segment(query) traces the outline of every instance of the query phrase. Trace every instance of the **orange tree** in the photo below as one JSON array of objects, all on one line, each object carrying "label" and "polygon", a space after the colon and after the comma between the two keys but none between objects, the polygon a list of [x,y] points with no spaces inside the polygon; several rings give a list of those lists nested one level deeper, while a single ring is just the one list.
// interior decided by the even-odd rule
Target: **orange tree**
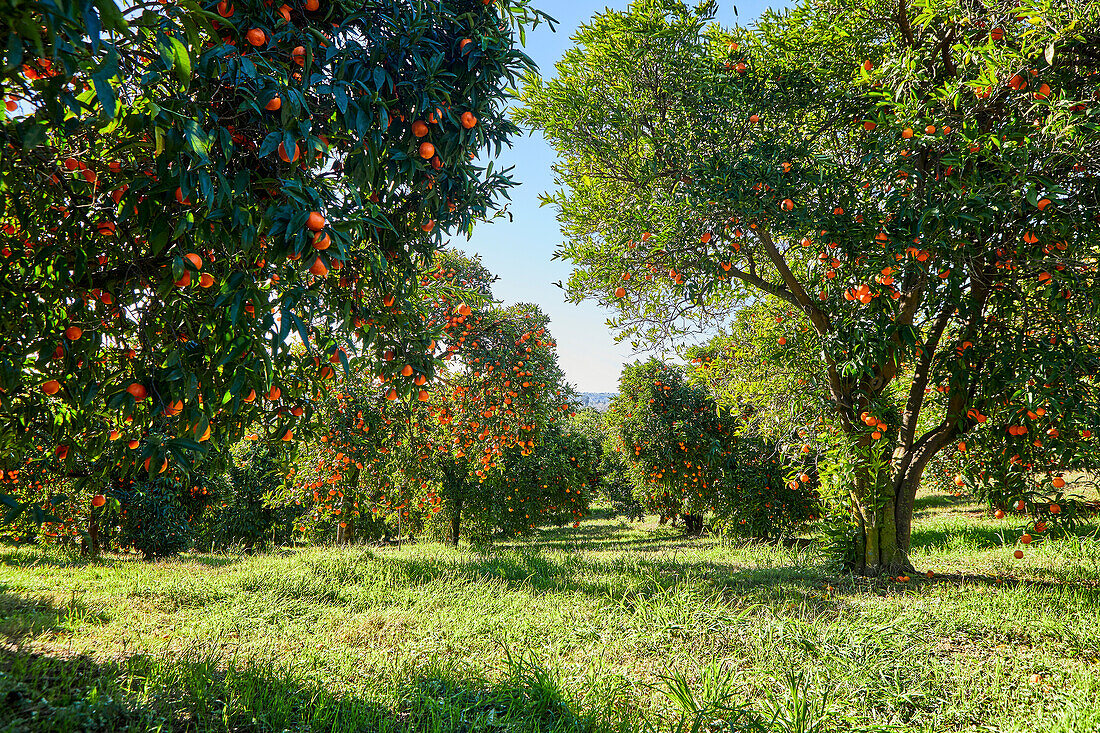
[{"label": "orange tree", "polygon": [[[694,10],[675,0],[644,0],[621,12],[607,12],[582,29],[551,80],[530,80],[518,118],[542,130],[559,152],[561,190],[548,199],[557,206],[568,239],[561,252],[577,266],[568,286],[575,299],[593,297],[618,310],[617,326],[642,341],[663,341],[722,320],[766,293],[785,301],[819,344],[819,365],[805,376],[838,428],[824,482],[848,503],[855,525],[852,556],[857,570],[871,574],[907,570],[914,499],[925,468],[935,454],[973,430],[1002,429],[1009,458],[1028,445],[1078,441],[1097,432],[1097,331],[1100,285],[1097,281],[1100,135],[1096,122],[1100,7],[1095,3],[1054,3],[1027,9],[1014,2],[800,2],[788,13],[765,13],[752,29],[721,29],[710,22],[713,2]],[[1004,423],[980,421],[1002,407]]]},{"label": "orange tree", "polygon": [[[507,88],[531,61],[516,47],[516,35],[544,18],[523,0],[348,3],[325,0],[279,3],[239,0],[119,6],[107,0],[82,3],[18,0],[0,17],[0,35],[7,40],[0,85],[7,112],[0,126],[0,453],[7,471],[41,459],[57,474],[102,488],[106,476],[129,477],[151,459],[154,472],[186,473],[198,458],[228,459],[226,448],[254,423],[268,436],[281,437],[311,415],[290,414],[322,376],[310,359],[293,353],[294,333],[304,343],[339,341],[368,354],[426,349],[433,336],[407,305],[415,296],[417,267],[429,260],[444,231],[465,231],[495,208],[512,182],[508,174],[479,162],[517,130],[502,113]],[[6,494],[2,501],[20,512],[27,505]],[[395,365],[379,361],[377,371],[388,375]]]},{"label": "orange tree", "polygon": [[[500,308],[492,302],[492,275],[476,260],[444,251],[422,277],[418,317],[440,329],[440,338],[432,344],[432,360],[419,360],[420,354],[385,352],[381,359],[398,367],[376,375],[362,370],[370,364],[352,359],[354,375],[340,375],[331,389],[319,393],[326,430],[298,464],[298,501],[313,502],[313,522],[337,522],[344,531],[364,515],[402,520],[416,529],[430,516],[444,511],[452,541],[457,542],[464,515],[477,518],[478,533],[531,527],[537,519],[571,512],[578,496],[580,469],[555,477],[560,467],[522,460],[538,453],[543,432],[570,410],[570,392],[558,367],[546,317],[533,305]],[[583,452],[574,458],[571,438],[555,434],[548,448],[571,465],[585,461]]]},{"label": "orange tree", "polygon": [[632,483],[621,453],[618,449],[617,429],[612,420],[613,414],[609,411],[601,412],[590,406],[577,411],[570,424],[570,431],[583,435],[599,453],[598,472],[598,495],[610,504],[615,512],[626,515],[631,521],[644,517],[643,503],[635,495]]},{"label": "orange tree", "polygon": [[652,359],[623,367],[618,393],[607,412],[618,450],[634,488],[635,498],[663,516],[681,514],[688,532],[701,532],[706,513],[713,513],[718,527],[761,537],[777,536],[796,527],[813,515],[815,502],[810,485],[811,477],[800,471],[805,480],[786,481],[787,464],[773,443],[737,434],[742,426],[736,416],[723,416],[707,390],[688,381],[684,369]]}]

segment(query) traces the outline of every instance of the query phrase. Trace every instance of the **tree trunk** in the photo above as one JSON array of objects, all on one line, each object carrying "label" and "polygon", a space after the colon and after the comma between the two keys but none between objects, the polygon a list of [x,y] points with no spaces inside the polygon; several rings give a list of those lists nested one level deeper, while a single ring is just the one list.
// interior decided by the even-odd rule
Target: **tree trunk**
[{"label": "tree trunk", "polygon": [[95,507],[89,513],[88,532],[89,539],[88,554],[93,558],[98,557],[100,552],[98,526]]},{"label": "tree trunk", "polygon": [[892,498],[876,505],[865,503],[854,497],[853,501],[859,524],[860,534],[857,540],[859,547],[859,555],[856,570],[861,574],[871,576],[886,574],[895,575],[912,571],[906,550],[901,545],[896,503]]},{"label": "tree trunk", "polygon": [[453,545],[457,547],[459,543],[460,522],[461,518],[460,514],[461,510],[462,502],[461,499],[455,502],[454,509],[451,518],[451,541]]},{"label": "tree trunk", "polygon": [[859,525],[856,557],[852,558],[857,572],[869,576],[906,574],[914,570],[908,556],[911,548],[911,533],[916,494],[929,456],[924,454],[916,458],[899,449],[894,455],[894,470],[884,466],[877,475],[872,475],[870,466],[851,493],[853,510]]},{"label": "tree trunk", "polygon": [[694,535],[701,534],[703,527],[703,515],[688,514],[684,514],[683,517],[686,533]]}]

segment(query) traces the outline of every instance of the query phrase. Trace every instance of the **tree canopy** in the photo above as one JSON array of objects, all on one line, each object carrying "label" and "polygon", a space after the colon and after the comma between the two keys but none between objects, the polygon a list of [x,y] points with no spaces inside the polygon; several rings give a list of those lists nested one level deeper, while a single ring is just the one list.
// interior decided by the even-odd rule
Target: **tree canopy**
[{"label": "tree canopy", "polygon": [[558,190],[550,195],[567,235],[560,254],[577,265],[568,287],[574,299],[593,298],[618,310],[621,333],[647,343],[670,343],[689,331],[715,325],[765,295],[787,302],[817,347],[820,364],[807,385],[827,406],[830,426],[795,426],[834,446],[835,488],[850,500],[858,528],[857,566],[869,573],[906,569],[914,497],[925,467],[938,452],[974,430],[1001,433],[1007,459],[1041,468],[1030,456],[1097,433],[1100,283],[1097,279],[1100,190],[1097,186],[1100,2],[1057,2],[1029,9],[1010,3],[805,0],[789,11],[765,13],[752,28],[722,29],[712,22],[714,3],[692,8],[673,0],[640,0],[624,11],[602,13],[581,29],[553,79],[530,78],[516,118],[543,131],[559,153]]},{"label": "tree canopy", "polygon": [[[8,114],[0,124],[0,347],[0,470],[17,472],[29,462],[47,462],[54,474],[101,488],[106,477],[161,471],[187,473],[198,459],[228,460],[227,446],[257,424],[266,439],[284,438],[313,418],[307,395],[350,355],[362,354],[379,374],[394,374],[404,366],[382,357],[396,350],[427,371],[441,355],[430,348],[440,327],[426,322],[418,306],[417,274],[449,233],[469,232],[475,221],[492,216],[513,180],[489,161],[517,130],[503,112],[507,89],[532,63],[516,46],[525,29],[546,19],[522,1],[437,0],[359,4],[322,0],[278,4],[256,0],[167,3],[120,8],[111,1],[63,2],[18,2],[0,18],[0,37],[7,39],[0,85]],[[394,386],[406,395],[415,385],[400,380]],[[25,506],[5,495],[16,513]]]}]

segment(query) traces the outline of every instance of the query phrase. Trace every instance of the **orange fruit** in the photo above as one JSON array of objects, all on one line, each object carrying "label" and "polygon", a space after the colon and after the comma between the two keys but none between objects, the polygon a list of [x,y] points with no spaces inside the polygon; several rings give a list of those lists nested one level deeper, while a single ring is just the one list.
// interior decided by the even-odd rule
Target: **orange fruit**
[{"label": "orange fruit", "polygon": [[91,502],[92,507],[102,507],[106,502],[106,498],[101,494],[97,494],[92,497]]},{"label": "orange fruit", "polygon": [[311,212],[307,219],[306,225],[311,231],[318,232],[326,226],[326,219],[318,212]]},{"label": "orange fruit", "polygon": [[331,240],[328,234],[321,232],[317,232],[314,236],[312,242],[313,247],[318,250],[325,250],[329,248],[331,244]]},{"label": "orange fruit", "polygon": [[203,288],[209,288],[214,284],[214,280],[213,276],[208,273],[204,273],[200,276],[199,285]]},{"label": "orange fruit", "polygon": [[256,398],[256,393],[253,388],[243,399],[244,402],[253,402]]},{"label": "orange fruit", "polygon": [[304,6],[307,11],[314,11],[318,10],[319,6],[319,0],[305,0]]},{"label": "orange fruit", "polygon": [[462,114],[460,120],[463,127],[467,129],[472,129],[478,123],[478,118],[468,111]]},{"label": "orange fruit", "polygon": [[233,16],[235,12],[233,5],[226,2],[226,0],[221,0],[217,6],[217,10],[218,14],[225,18],[228,18]]},{"label": "orange fruit", "polygon": [[65,337],[66,338],[71,341],[75,341],[80,339],[84,331],[79,327],[74,325],[67,328],[64,333]]},{"label": "orange fruit", "polygon": [[140,383],[134,382],[129,385],[125,390],[134,397],[137,401],[144,400],[147,396],[147,389]]},{"label": "orange fruit", "polygon": [[1061,477],[1056,477],[1052,480],[1052,484],[1054,488],[1064,488],[1066,484],[1065,480]]},{"label": "orange fruit", "polygon": [[258,28],[252,28],[246,34],[246,40],[253,46],[257,48],[267,43],[267,37],[265,32]]},{"label": "orange fruit", "polygon": [[420,138],[425,137],[430,132],[427,124],[421,120],[417,120],[412,124],[411,129],[412,132],[415,137]]},{"label": "orange fruit", "polygon": [[309,269],[309,272],[319,277],[323,277],[327,275],[329,270],[328,269],[319,257],[314,260]]},{"label": "orange fruit", "polygon": [[305,56],[305,50],[304,46],[296,46],[292,51],[292,57],[295,63],[300,66],[304,66]]},{"label": "orange fruit", "polygon": [[265,110],[270,111],[276,111],[281,109],[281,98],[278,96],[273,96],[265,105]]},{"label": "orange fruit", "polygon": [[47,395],[55,395],[60,389],[60,384],[58,380],[48,380],[41,385],[41,391]]},{"label": "orange fruit", "polygon": [[419,155],[426,160],[431,159],[435,154],[435,148],[433,144],[429,142],[423,142],[419,147]]},{"label": "orange fruit", "polygon": [[293,439],[293,432],[288,428],[280,440],[288,442]]},{"label": "orange fruit", "polygon": [[285,162],[293,162],[297,160],[299,156],[299,149],[297,143],[294,143],[293,154],[289,156],[287,153],[283,143],[280,143],[278,149],[278,154],[281,160]]},{"label": "orange fruit", "polygon": [[193,253],[188,253],[183,256],[183,259],[191,263],[195,270],[201,270],[202,266],[202,259],[197,254]]},{"label": "orange fruit", "polygon": [[191,274],[189,270],[185,270],[183,274],[179,280],[175,281],[175,286],[182,288],[191,285]]},{"label": "orange fruit", "polygon": [[620,286],[616,288],[614,293],[616,298],[622,298],[626,296],[626,291],[624,287]]},{"label": "orange fruit", "polygon": [[267,399],[273,401],[278,400],[281,395],[281,390],[278,386],[273,386],[269,391],[267,395]]},{"label": "orange fruit", "polygon": [[1014,558],[1018,559],[1022,559],[1024,555],[1023,551],[1018,549],[1016,550],[1015,550],[1013,554]]}]

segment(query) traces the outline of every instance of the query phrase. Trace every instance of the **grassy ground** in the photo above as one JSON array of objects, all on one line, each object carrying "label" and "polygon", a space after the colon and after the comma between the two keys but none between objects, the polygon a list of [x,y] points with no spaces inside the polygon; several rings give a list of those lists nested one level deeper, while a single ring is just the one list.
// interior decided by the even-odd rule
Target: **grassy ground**
[{"label": "grassy ground", "polygon": [[0,730],[416,731],[749,730],[754,720],[766,730],[1100,731],[1100,540],[1088,536],[1031,544],[1020,562],[1011,558],[1017,531],[1011,518],[996,522],[953,496],[922,496],[913,536],[915,566],[937,576],[875,582],[832,574],[812,550],[684,538],[668,527],[598,518],[483,553],[428,544],[392,548],[308,549],[248,558],[198,554],[152,565],[124,556],[87,563],[34,549],[0,549]]}]

